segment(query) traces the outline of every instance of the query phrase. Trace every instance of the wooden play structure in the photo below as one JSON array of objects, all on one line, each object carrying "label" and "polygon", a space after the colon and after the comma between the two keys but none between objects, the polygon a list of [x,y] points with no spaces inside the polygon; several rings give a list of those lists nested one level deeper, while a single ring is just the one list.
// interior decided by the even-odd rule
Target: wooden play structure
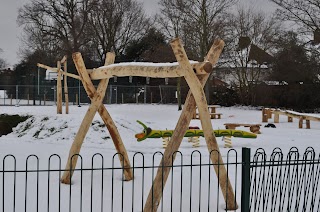
[{"label": "wooden play structure", "polygon": [[261,134],[260,129],[261,124],[252,124],[230,123],[226,123],[224,124],[226,129],[230,129],[233,130],[237,128],[237,127],[241,127],[241,126],[245,127],[249,127],[250,131],[255,134]]},{"label": "wooden play structure", "polygon": [[[220,105],[208,105],[208,108],[210,119],[221,119],[222,113],[218,113],[216,112],[216,108],[220,108]],[[193,119],[198,119],[200,118],[199,113],[196,107],[196,111],[195,109],[193,116]]]},{"label": "wooden play structure", "polygon": [[[252,124],[230,123],[226,123],[224,124],[226,129],[234,130],[238,127],[242,127],[241,126],[245,127],[249,127],[250,131],[255,134],[260,134],[260,128],[261,124]],[[232,143],[231,136],[225,136],[223,139],[225,143],[225,148],[232,148]]]},{"label": "wooden play structure", "polygon": [[272,118],[272,115],[274,115],[274,123],[279,123],[280,117],[280,115],[287,116],[288,118],[288,122],[293,122],[293,118],[295,118],[299,120],[298,125],[299,128],[303,128],[304,121],[306,125],[306,129],[310,129],[311,128],[310,123],[310,121],[320,121],[320,117],[315,116],[308,114],[301,113],[293,111],[288,110],[284,110],[269,108],[265,108],[263,109],[262,110],[262,122],[267,122],[269,121],[267,120]]},{"label": "wooden play structure", "polygon": [[[219,148],[213,130],[208,109],[208,107],[203,88],[208,78],[219,58],[225,43],[221,40],[216,40],[207,55],[204,61],[199,63],[191,64],[190,63],[180,39],[176,38],[170,43],[178,63],[177,65],[162,64],[149,66],[144,64],[138,65],[129,65],[113,64],[115,59],[114,53],[107,53],[106,58],[105,66],[91,70],[87,70],[80,53],[74,53],[72,57],[79,75],[74,77],[78,77],[81,81],[91,101],[91,103],[83,119],[70,150],[68,160],[61,181],[63,183],[70,184],[82,144],[91,124],[91,123],[97,111],[107,127],[109,131],[116,149],[119,154],[119,158],[124,169],[124,176],[125,180],[132,180],[133,177],[130,162],[128,158],[127,152],[112,118],[108,112],[106,107],[102,103],[108,84],[110,78],[114,77],[135,76],[157,78],[167,78],[184,77],[190,89],[178,122],[166,149],[160,164],[163,168],[159,168],[145,204],[144,211],[156,211],[160,203],[165,185],[175,158],[176,154],[174,154],[178,149],[187,130],[197,106],[205,139],[212,163],[219,180],[220,185],[226,204],[227,210],[234,210],[238,208],[235,198],[234,192],[221,156],[219,153]],[[93,85],[92,80],[100,80],[97,90]],[[56,70],[60,70],[58,66]]]},{"label": "wooden play structure", "polygon": [[[142,125],[144,129],[143,132],[136,134],[135,137],[136,137],[138,142],[142,141],[148,138],[162,138],[163,140],[163,147],[166,148],[174,132],[173,130],[155,130],[148,127],[143,123],[141,121],[137,121],[138,123]],[[256,138],[257,136],[256,134],[240,130],[235,130],[235,127],[231,129],[221,130],[213,130],[215,137],[230,137],[251,138]],[[189,127],[189,128],[185,133],[184,137],[188,137],[188,141],[192,143],[194,148],[195,147],[199,147],[200,143],[199,137],[204,137],[204,132],[197,127]]]},{"label": "wooden play structure", "polygon": [[[56,94],[57,100],[57,114],[62,114],[62,89],[62,78],[64,75],[64,88],[65,100],[66,114],[70,113],[69,112],[69,98],[68,93],[67,76],[74,77],[72,78],[80,79],[78,76],[67,72],[67,56],[65,56],[59,61],[57,61],[57,67],[54,68],[40,63],[37,64],[38,67],[48,70],[52,71],[57,72],[57,91],[56,89],[57,95]],[[63,71],[62,69],[63,67]]]}]

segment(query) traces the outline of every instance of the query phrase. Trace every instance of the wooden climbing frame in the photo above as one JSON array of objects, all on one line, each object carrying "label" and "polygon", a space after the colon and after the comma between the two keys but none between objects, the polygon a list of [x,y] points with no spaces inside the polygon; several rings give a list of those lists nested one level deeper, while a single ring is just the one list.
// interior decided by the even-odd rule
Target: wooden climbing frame
[{"label": "wooden climbing frame", "polygon": [[[198,108],[201,123],[208,150],[217,176],[218,176],[220,185],[226,204],[227,210],[234,210],[238,207],[235,198],[234,192],[221,156],[219,152],[217,141],[213,133],[212,125],[209,114],[208,107],[203,88],[209,76],[212,71],[212,67],[216,64],[223,49],[225,43],[221,40],[216,40],[209,51],[204,62],[194,64],[190,64],[180,39],[176,38],[170,43],[179,65],[154,66],[138,65],[126,66],[119,64],[111,65],[114,61],[114,53],[108,53],[106,57],[106,62],[104,67],[91,70],[87,70],[80,53],[73,53],[73,60],[83,85],[87,93],[91,100],[91,104],[88,109],[72,145],[69,153],[69,157],[61,181],[68,184],[71,183],[72,175],[76,165],[78,156],[83,142],[96,112],[98,112],[106,125],[109,131],[115,146],[120,156],[124,169],[125,180],[131,180],[133,177],[126,150],[119,133],[110,115],[102,102],[105,94],[109,79],[113,77],[133,76],[137,76],[157,78],[163,78],[184,77],[190,88],[183,109],[172,136],[164,153],[162,161],[160,163],[163,168],[159,168],[146,202],[144,211],[157,211],[163,192],[165,185],[175,158],[175,153],[179,148],[186,131],[188,128],[196,107]],[[92,80],[101,80],[97,89],[93,86]]]},{"label": "wooden climbing frame", "polygon": [[[81,79],[79,77],[73,74],[68,73],[67,70],[67,56],[65,56],[59,61],[57,61],[57,66],[56,68],[52,67],[39,63],[37,63],[37,66],[40,68],[44,68],[44,69],[52,71],[57,72],[57,95],[56,93],[57,99],[57,114],[62,114],[62,82],[61,82],[63,75],[64,77],[64,88],[65,100],[66,114],[70,113],[69,112],[69,98],[68,93],[67,76],[70,76],[77,79]],[[63,69],[62,71],[62,67],[63,65]]]}]

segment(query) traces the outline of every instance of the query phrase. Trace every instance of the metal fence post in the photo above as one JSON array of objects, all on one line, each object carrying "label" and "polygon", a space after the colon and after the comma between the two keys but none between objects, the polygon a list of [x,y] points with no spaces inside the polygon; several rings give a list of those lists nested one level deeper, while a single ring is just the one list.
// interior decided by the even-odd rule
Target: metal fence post
[{"label": "metal fence post", "polygon": [[251,149],[249,148],[242,148],[242,170],[241,189],[241,212],[249,212],[250,210],[250,161]]},{"label": "metal fence post", "polygon": [[144,104],[146,104],[147,92],[147,85],[145,85],[144,88]]},{"label": "metal fence post", "polygon": [[16,85],[16,105],[14,106],[19,106],[18,98],[19,92],[19,85]]},{"label": "metal fence post", "polygon": [[114,86],[110,85],[110,91],[109,100],[109,104],[112,104],[112,95],[113,87]]}]

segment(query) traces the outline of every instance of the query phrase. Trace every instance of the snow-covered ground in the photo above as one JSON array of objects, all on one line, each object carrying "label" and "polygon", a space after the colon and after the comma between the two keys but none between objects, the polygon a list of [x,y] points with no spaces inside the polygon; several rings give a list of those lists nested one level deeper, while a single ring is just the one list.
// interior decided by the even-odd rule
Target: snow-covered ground
[{"label": "snow-covered ground", "polygon": [[[9,106],[0,108],[0,114],[16,114],[32,116],[25,122],[18,125],[11,134],[0,137],[0,161],[8,154],[14,155],[17,163],[17,170],[26,170],[26,157],[33,154],[38,156],[40,169],[48,169],[48,160],[51,154],[60,154],[62,168],[64,168],[68,155],[70,147],[88,107],[70,106],[69,114],[56,114],[56,106]],[[275,147],[281,148],[285,154],[291,147],[296,146],[302,153],[309,145],[317,151],[319,148],[320,122],[311,121],[311,129],[298,129],[298,122],[295,118],[293,123],[288,123],[286,117],[280,115],[280,124],[275,124],[277,128],[264,128],[265,123],[261,123],[261,110],[255,108],[241,107],[223,107],[216,110],[223,114],[221,119],[212,119],[213,129],[224,129],[224,123],[239,123],[262,124],[260,135],[255,139],[232,138],[233,148],[237,151],[237,155],[233,152],[229,153],[229,161],[241,160],[241,147],[247,147],[252,149],[252,154],[259,148],[264,148],[269,155]],[[174,129],[180,114],[176,105],[138,105],[124,104],[122,105],[105,105],[116,124],[126,148],[131,162],[137,166],[142,165],[142,155],[134,155],[138,152],[143,153],[145,166],[158,165],[161,158],[160,153],[154,156],[155,151],[164,152],[162,145],[162,139],[148,139],[138,143],[134,135],[144,129],[135,120],[140,120],[153,129]],[[121,171],[107,174],[103,181],[114,181],[114,192],[110,192],[110,187],[104,189],[104,198],[108,199],[104,205],[104,211],[110,211],[112,195],[116,200],[113,206],[115,211],[121,211],[122,204],[118,202],[124,200],[124,211],[142,211],[141,197],[145,201],[152,182],[152,172],[150,169],[143,175],[141,170],[136,173],[134,191],[132,183],[121,181]],[[91,158],[96,153],[102,153],[105,162],[104,167],[112,167],[112,157],[116,152],[109,134],[106,128],[102,126],[103,122],[97,113],[83,144],[80,154],[82,155],[84,168],[91,168]],[[185,138],[179,150],[183,155],[183,164],[189,164],[191,157],[194,163],[209,163],[208,153],[204,138],[201,138],[200,147],[194,148]],[[73,181],[72,211],[79,211],[79,196],[76,190],[80,188],[81,180],[76,171]],[[16,202],[24,201],[25,190],[25,174],[17,176],[17,192]],[[96,198],[92,198],[99,203],[93,205],[93,211],[101,211],[100,193],[101,171],[97,171],[94,176],[95,189],[99,191]],[[46,208],[48,191],[47,186],[40,186],[48,180],[47,174],[40,174],[39,196],[44,195],[44,201],[39,203],[40,207]],[[201,202],[207,205],[208,188],[202,184],[203,190],[193,189],[192,195],[197,199],[191,207],[198,208],[199,192],[203,196]],[[89,171],[82,180],[83,186],[83,193],[90,193],[91,184]],[[217,138],[223,158],[226,162],[229,149],[224,148],[224,143],[221,138]],[[12,195],[12,174],[6,172],[5,180],[11,182],[7,184],[5,191]],[[187,182],[182,197],[187,203],[185,207],[189,207],[190,187]],[[221,192],[218,205],[216,201],[210,201],[210,207],[223,210],[224,206]],[[172,182],[173,187],[178,190],[180,196],[179,184],[180,174],[179,167],[174,172],[177,179]],[[90,196],[83,195],[82,207],[89,210],[91,206]],[[62,198],[69,198],[69,186],[61,185]],[[29,158],[28,169],[35,169],[37,164],[36,160],[33,156]],[[7,157],[5,170],[13,169],[13,158]],[[52,189],[57,190],[59,182],[58,174],[50,184]],[[190,168],[184,168],[183,173],[184,180],[190,180]],[[6,194],[6,208],[12,210],[12,201]],[[28,196],[31,202],[27,207],[35,207],[32,191],[27,192],[31,192]],[[56,209],[57,205],[53,197],[50,197],[50,208]],[[190,125],[202,127],[199,120],[192,120]],[[171,181],[170,176],[165,191],[171,193]],[[238,183],[237,198],[240,203],[240,177]],[[29,186],[29,190],[36,185],[34,175]],[[210,178],[212,186],[216,186],[215,174]],[[137,194],[133,208],[131,191]],[[122,185],[129,195],[122,198]],[[231,179],[235,179],[235,172],[234,167],[230,172]],[[66,209],[70,206],[68,201],[60,206]],[[21,204],[17,206],[17,211],[21,211],[25,204]],[[164,206],[163,212],[170,210],[170,204]],[[115,166],[120,165],[116,156],[114,162]],[[176,163],[181,164],[181,159],[177,155]],[[208,176],[202,175],[201,181],[207,180]],[[240,127],[236,129],[249,131],[248,128]],[[193,171],[194,179],[200,179]],[[101,161],[101,157],[97,156],[94,160]],[[198,152],[193,153],[194,149],[201,152],[201,158]],[[56,161],[53,168],[58,168]],[[165,196],[164,201],[171,199]],[[0,194],[0,202],[2,202],[2,194]],[[145,185],[143,192],[140,188]],[[173,207],[180,207],[178,203]],[[213,192],[211,196],[217,195]],[[4,168],[1,162],[0,167]],[[94,167],[101,167],[101,164]],[[54,156],[53,160],[58,160]]]}]

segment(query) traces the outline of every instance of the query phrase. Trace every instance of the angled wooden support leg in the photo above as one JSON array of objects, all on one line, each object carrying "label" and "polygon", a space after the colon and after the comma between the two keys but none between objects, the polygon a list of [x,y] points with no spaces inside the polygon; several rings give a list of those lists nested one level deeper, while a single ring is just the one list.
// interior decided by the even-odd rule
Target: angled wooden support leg
[{"label": "angled wooden support leg", "polygon": [[[185,78],[195,99],[199,112],[200,119],[203,130],[204,135],[209,153],[216,151],[220,152],[218,144],[214,134],[209,114],[207,101],[206,100],[205,94],[199,81],[193,71],[184,49],[179,39],[174,39],[171,43],[172,48],[179,63],[180,67],[186,71]],[[225,199],[226,205],[227,210],[233,210],[237,209],[237,205],[235,199],[233,189],[226,171],[225,166],[214,166],[216,174],[219,178],[219,182]],[[213,164],[224,163],[220,154],[210,154],[211,158]]]},{"label": "angled wooden support leg", "polygon": [[[131,180],[133,176],[132,174],[130,162],[128,158],[127,152],[124,146],[118,131],[110,115],[102,103],[106,90],[108,83],[109,79],[102,79],[99,84],[97,92],[87,72],[82,58],[80,53],[73,54],[73,58],[82,81],[85,89],[88,95],[92,102],[85,116],[74,141],[70,150],[69,155],[68,161],[66,166],[66,170],[63,175],[61,181],[64,183],[69,184],[73,173],[73,169],[75,168],[77,160],[77,156],[74,156],[71,162],[71,157],[74,155],[79,154],[84,138],[89,128],[95,114],[98,111],[100,115],[107,127],[113,140],[115,146],[119,154],[119,158],[121,163],[125,169],[124,170],[125,180]],[[108,52],[106,60],[110,64],[114,62],[115,55]]]},{"label": "angled wooden support leg", "polygon": [[[188,128],[194,112],[196,108],[196,103],[193,94],[189,90],[182,112],[175,129],[170,141],[167,147],[160,165],[162,165],[166,168],[159,169],[153,183],[153,189],[150,190],[146,204],[143,211],[157,211],[162,195],[163,190],[170,172],[170,168],[175,158],[175,153],[179,148],[185,132]],[[221,40],[216,40],[209,52],[205,60],[208,60],[212,65],[216,64],[218,60],[224,46],[224,42]],[[198,76],[202,89],[206,82],[210,74]],[[223,160],[218,157],[219,163]],[[216,172],[218,167],[215,167]],[[226,182],[226,180],[223,181]]]}]

